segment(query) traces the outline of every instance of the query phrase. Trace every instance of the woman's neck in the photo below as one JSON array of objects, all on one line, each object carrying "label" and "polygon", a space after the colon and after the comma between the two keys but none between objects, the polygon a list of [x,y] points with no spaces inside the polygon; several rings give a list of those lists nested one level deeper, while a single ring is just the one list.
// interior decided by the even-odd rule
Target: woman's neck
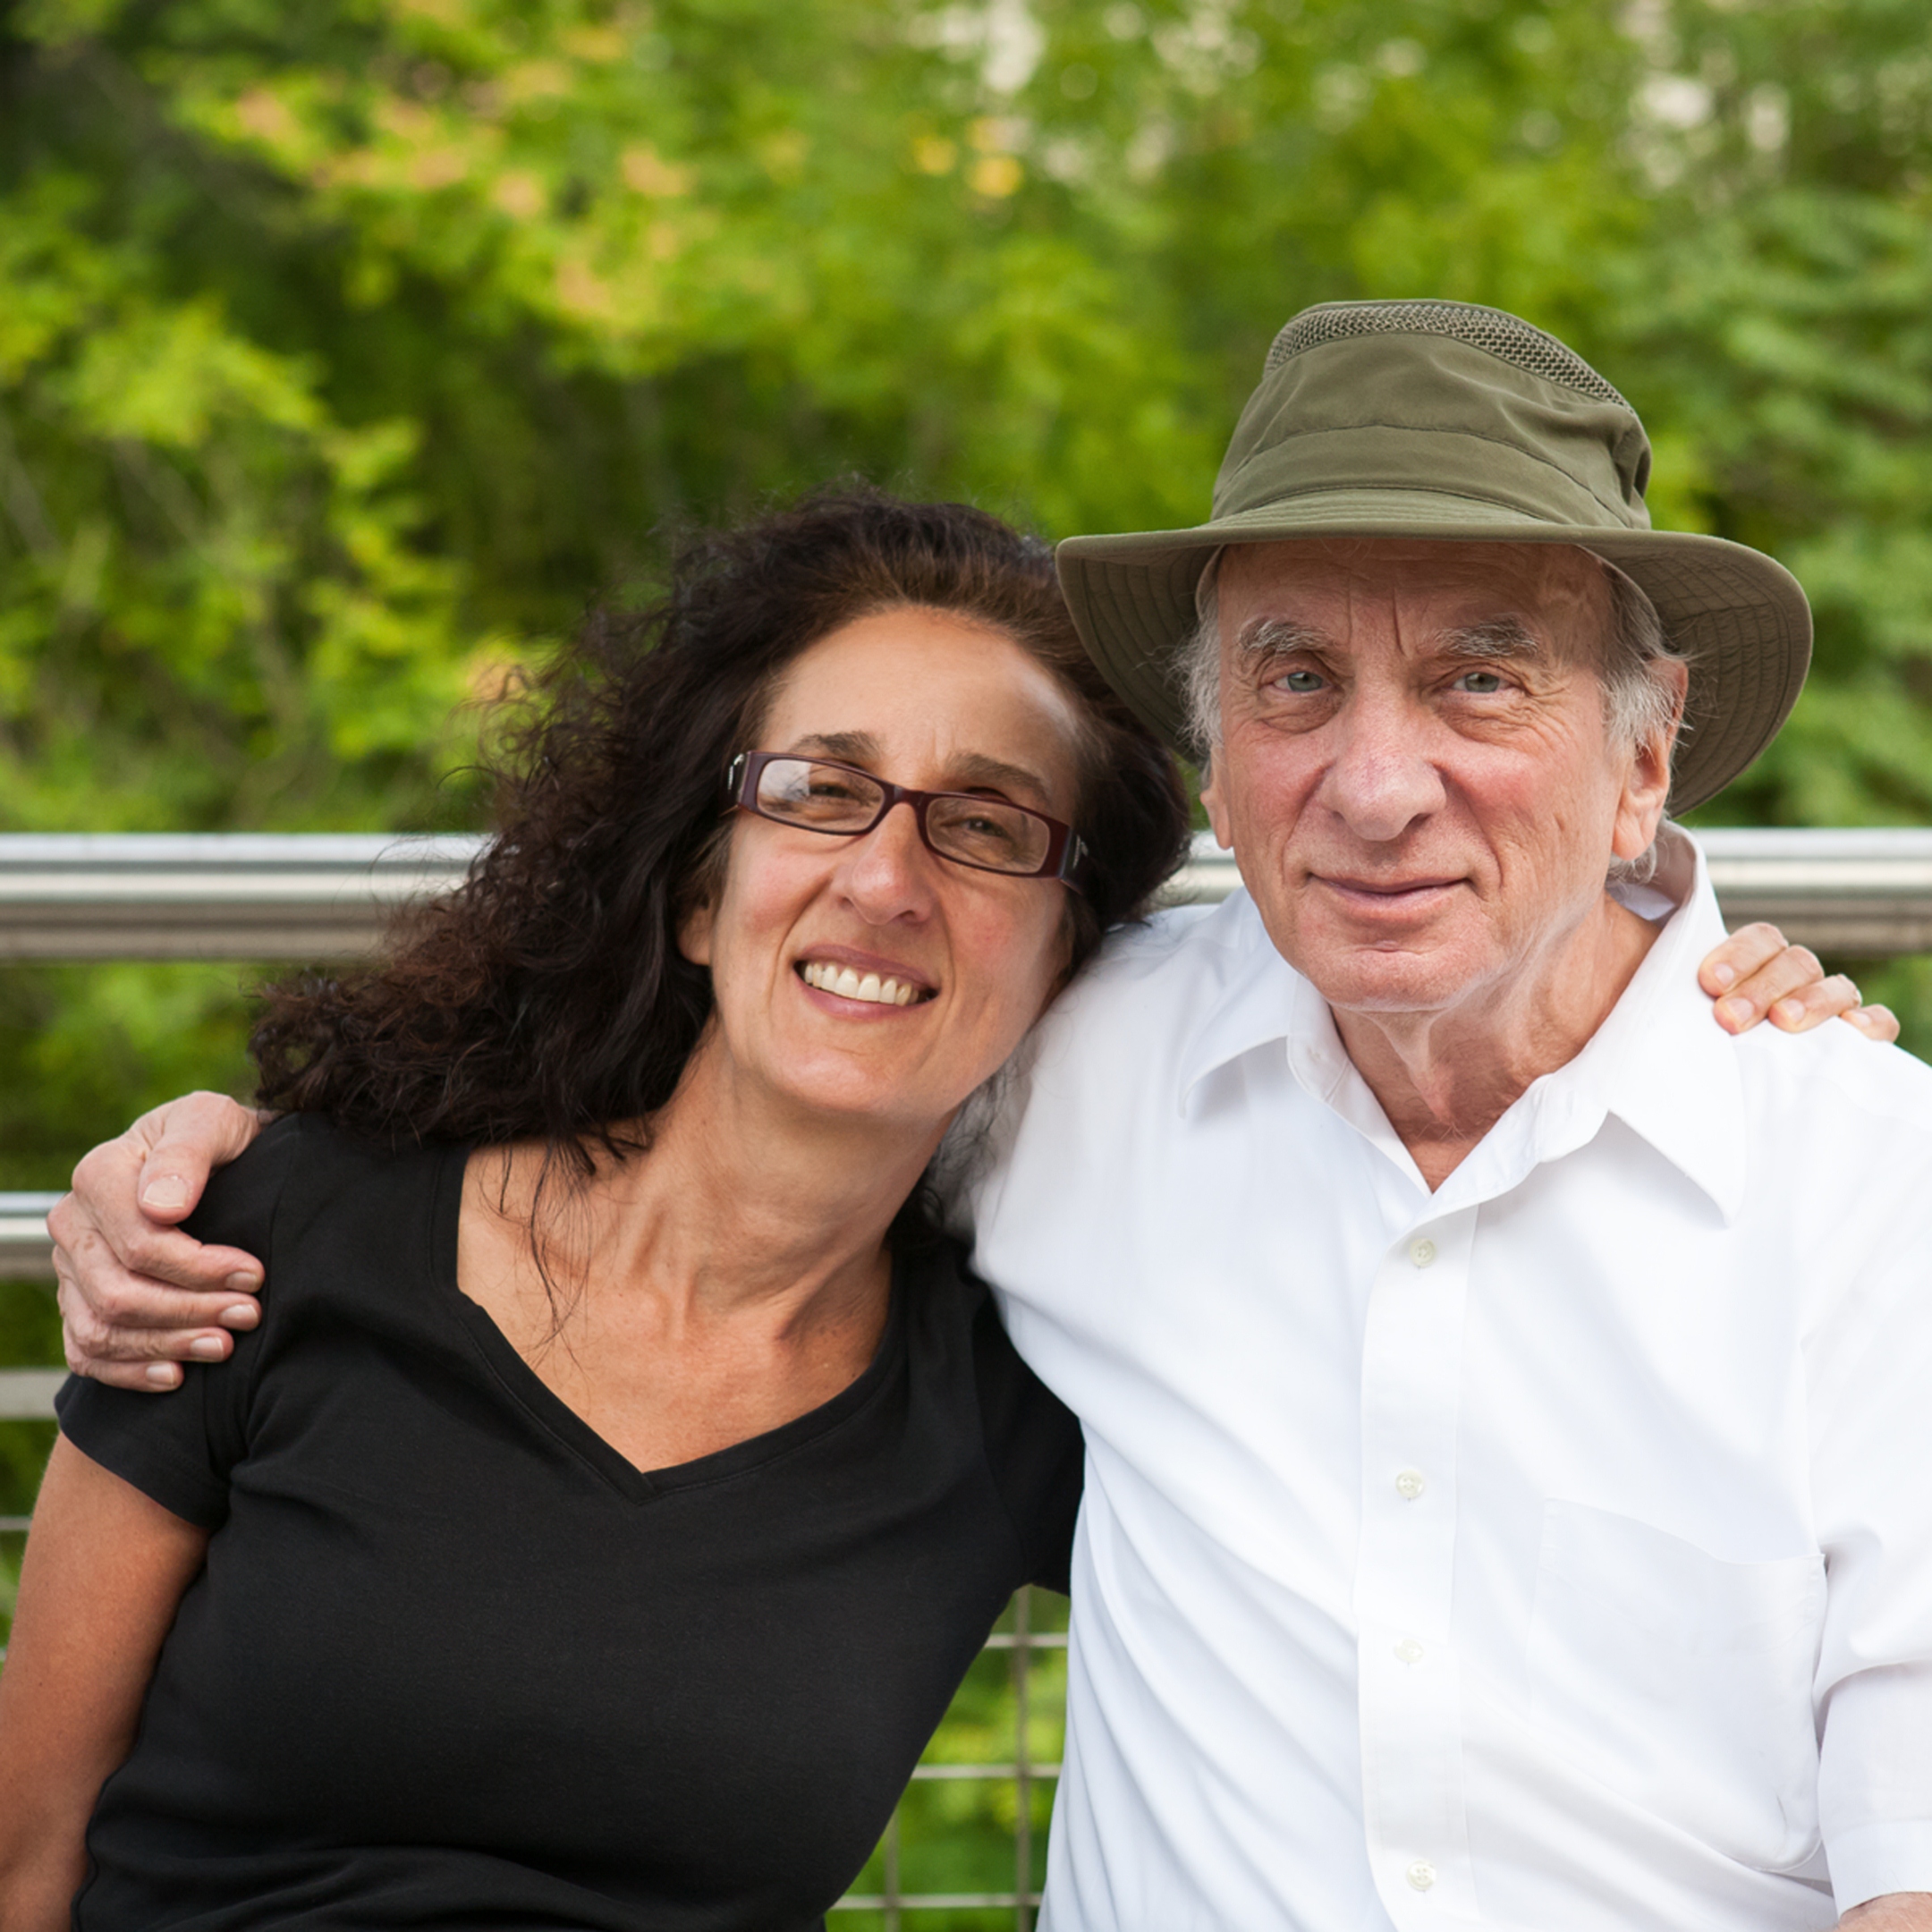
[{"label": "woman's neck", "polygon": [[650,1152],[600,1176],[605,1241],[653,1258],[657,1280],[722,1311],[785,1300],[807,1304],[854,1270],[871,1271],[888,1228],[936,1148],[946,1122],[909,1130],[904,1123],[843,1119],[819,1109],[802,1109],[734,1077],[721,1057],[699,1048],[673,1099],[650,1123]]},{"label": "woman's neck", "polygon": [[[641,1469],[668,1467],[766,1431],[827,1401],[862,1372],[876,1352],[889,1313],[891,1271],[884,1237],[943,1132],[943,1121],[921,1134],[813,1114],[801,1119],[709,1072],[699,1055],[672,1102],[651,1121],[648,1152],[623,1160],[603,1155],[589,1185],[555,1184],[539,1191],[544,1150],[533,1144],[481,1152],[470,1162],[459,1241],[458,1279],[556,1394]],[[530,1239],[533,1208],[546,1268],[536,1267]]]}]

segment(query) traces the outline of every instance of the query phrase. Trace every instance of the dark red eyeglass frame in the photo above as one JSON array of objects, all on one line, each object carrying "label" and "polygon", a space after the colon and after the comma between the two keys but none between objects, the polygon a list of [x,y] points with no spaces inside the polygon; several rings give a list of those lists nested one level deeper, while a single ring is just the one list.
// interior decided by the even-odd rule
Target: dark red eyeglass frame
[{"label": "dark red eyeglass frame", "polygon": [[[945,852],[934,844],[927,827],[927,810],[931,803],[943,799],[987,803],[977,794],[942,791],[930,792],[898,785],[864,769],[840,761],[798,752],[747,751],[736,754],[727,770],[725,784],[726,809],[736,807],[794,829],[842,837],[864,837],[902,802],[911,806],[921,842],[945,863],[1009,877],[1051,877],[1076,891],[1080,890],[1079,873],[1089,853],[1072,826],[1043,812],[1002,799],[996,801],[1047,826],[1050,838],[1041,865],[1023,872],[977,864]],[[848,830],[801,825],[765,812],[758,802],[758,780],[767,765],[778,760],[809,763],[850,774],[880,788],[884,795],[877,814],[867,826]]]}]

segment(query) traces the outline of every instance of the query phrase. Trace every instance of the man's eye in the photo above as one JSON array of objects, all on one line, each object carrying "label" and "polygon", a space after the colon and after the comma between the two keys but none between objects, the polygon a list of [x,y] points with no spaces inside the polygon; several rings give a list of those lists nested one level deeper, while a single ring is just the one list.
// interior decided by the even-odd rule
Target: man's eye
[{"label": "man's eye", "polygon": [[1477,695],[1492,695],[1499,693],[1505,688],[1503,677],[1496,672],[1487,670],[1474,670],[1461,674],[1454,682],[1453,689]]},{"label": "man's eye", "polygon": [[1319,674],[1305,668],[1297,668],[1280,674],[1275,682],[1279,688],[1296,694],[1309,694],[1320,691],[1326,682]]}]

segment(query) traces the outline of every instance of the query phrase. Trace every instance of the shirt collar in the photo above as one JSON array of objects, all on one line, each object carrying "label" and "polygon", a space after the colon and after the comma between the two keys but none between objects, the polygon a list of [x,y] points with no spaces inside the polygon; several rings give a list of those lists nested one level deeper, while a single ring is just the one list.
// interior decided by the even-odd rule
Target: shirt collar
[{"label": "shirt collar", "polygon": [[1285,1038],[1295,1030],[1304,995],[1311,997],[1338,1051],[1340,1044],[1324,1004],[1275,947],[1245,887],[1238,888],[1199,930],[1203,939],[1216,937],[1222,943],[1224,966],[1218,987],[1177,1060],[1177,1110],[1186,1114],[1193,1090],[1208,1075],[1245,1054]]},{"label": "shirt collar", "polygon": [[1582,1109],[1614,1114],[1699,1187],[1730,1222],[1741,1206],[1747,1176],[1744,1094],[1736,1043],[1714,1022],[1710,1001],[1697,984],[1698,963],[1726,934],[1703,855],[1685,834],[1670,829],[1656,885],[1678,903],[1612,1013],[1577,1058],[1546,1080],[1567,1089]]},{"label": "shirt collar", "polygon": [[[1661,832],[1658,875],[1640,898],[1648,911],[1665,901],[1675,905],[1616,1005],[1576,1058],[1532,1084],[1445,1184],[1440,1194],[1492,1199],[1538,1163],[1561,1157],[1593,1139],[1613,1114],[1690,1179],[1729,1221],[1741,1203],[1746,1178],[1742,1089],[1733,1040],[1716,1026],[1695,977],[1698,962],[1725,934],[1702,854],[1683,832],[1668,826]],[[1258,1048],[1285,1043],[1288,1067],[1302,1088],[1377,1144],[1419,1183],[1419,1178],[1346,1053],[1325,1001],[1276,952],[1244,890],[1216,915],[1227,958],[1219,989],[1179,1057],[1177,1105],[1187,1113],[1196,1087],[1216,1070]]]}]

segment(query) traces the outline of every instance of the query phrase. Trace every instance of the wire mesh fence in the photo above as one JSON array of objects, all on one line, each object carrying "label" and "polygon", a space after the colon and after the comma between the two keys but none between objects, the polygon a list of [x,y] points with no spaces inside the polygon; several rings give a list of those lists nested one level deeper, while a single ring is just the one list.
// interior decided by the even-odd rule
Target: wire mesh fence
[{"label": "wire mesh fence", "polygon": [[865,1874],[834,1910],[831,1932],[856,1932],[861,1926],[922,1932],[1031,1931],[1042,1879],[1046,1824],[1063,1731],[1066,1603],[1044,1590],[1018,1592],[939,1728]]}]

